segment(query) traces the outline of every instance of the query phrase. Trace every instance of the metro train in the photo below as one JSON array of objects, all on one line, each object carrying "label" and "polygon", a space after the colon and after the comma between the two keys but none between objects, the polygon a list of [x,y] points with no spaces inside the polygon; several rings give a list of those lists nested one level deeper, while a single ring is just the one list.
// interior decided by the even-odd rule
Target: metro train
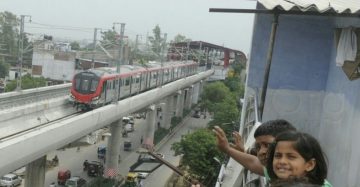
[{"label": "metro train", "polygon": [[160,62],[153,62],[147,63],[146,67],[144,66],[130,65],[120,65],[120,73],[116,73],[116,68],[110,67],[103,67],[94,69],[90,69],[76,74],[75,75],[72,81],[71,92],[69,100],[75,106],[79,107],[83,110],[96,108],[110,103],[116,100],[119,100],[157,87],[168,83],[197,73],[198,65],[196,62],[169,62],[163,63],[163,67]]}]

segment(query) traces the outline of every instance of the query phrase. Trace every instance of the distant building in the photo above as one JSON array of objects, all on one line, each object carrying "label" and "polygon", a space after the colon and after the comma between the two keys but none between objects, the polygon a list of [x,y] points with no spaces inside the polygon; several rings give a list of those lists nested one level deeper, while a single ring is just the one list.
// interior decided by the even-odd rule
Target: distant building
[{"label": "distant building", "polygon": [[33,55],[32,60],[32,74],[35,78],[36,76],[40,77],[41,76],[45,78],[54,80],[63,81],[71,81],[73,76],[75,73],[75,61],[76,53],[71,51],[71,46],[67,43],[54,43],[51,41],[36,41],[34,45]]}]

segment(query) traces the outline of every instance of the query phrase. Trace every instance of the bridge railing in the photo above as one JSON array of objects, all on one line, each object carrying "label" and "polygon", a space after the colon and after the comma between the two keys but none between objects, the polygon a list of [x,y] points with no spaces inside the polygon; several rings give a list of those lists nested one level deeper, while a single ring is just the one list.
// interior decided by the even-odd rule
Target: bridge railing
[{"label": "bridge railing", "polygon": [[[252,173],[250,171],[243,167],[238,163],[233,160],[228,162],[226,167],[225,172],[220,172],[218,179],[223,179],[218,181],[216,186],[225,186],[230,185],[244,187],[265,187],[265,182],[262,177]],[[245,140],[245,144],[244,146],[246,151],[250,154],[250,150],[254,147],[255,142],[254,133],[257,127],[261,124],[259,116],[258,107],[258,103],[257,94],[256,92],[252,95],[248,96],[245,100],[243,104],[243,111],[242,118],[239,131],[242,136],[243,140]],[[233,169],[235,168],[233,164],[240,166],[240,171],[240,176],[239,171],[234,173]],[[236,178],[236,180],[233,179]]]}]

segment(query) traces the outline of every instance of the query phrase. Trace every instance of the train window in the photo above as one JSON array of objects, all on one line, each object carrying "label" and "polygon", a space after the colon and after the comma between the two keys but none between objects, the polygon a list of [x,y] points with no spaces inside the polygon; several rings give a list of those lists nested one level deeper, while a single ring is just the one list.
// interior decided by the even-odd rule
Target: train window
[{"label": "train window", "polygon": [[157,77],[157,73],[155,71],[153,74],[153,78],[156,79]]},{"label": "train window", "polygon": [[140,78],[138,77],[136,77],[136,83],[139,83],[140,82]]},{"label": "train window", "polygon": [[98,84],[98,81],[96,80],[92,80],[91,83],[90,91],[94,92],[94,90],[95,92]]},{"label": "train window", "polygon": [[123,80],[121,78],[120,80],[120,86],[124,85],[123,84]]},{"label": "train window", "polygon": [[113,84],[113,89],[115,89],[115,80],[111,81],[113,82],[112,86]]},{"label": "train window", "polygon": [[125,83],[125,84],[127,87],[130,83],[130,78],[126,78]]},{"label": "train window", "polygon": [[107,89],[110,90],[111,88],[111,81],[108,81],[108,84]]},{"label": "train window", "polygon": [[86,91],[88,90],[89,86],[89,80],[83,79],[82,82],[81,86],[81,90]]}]

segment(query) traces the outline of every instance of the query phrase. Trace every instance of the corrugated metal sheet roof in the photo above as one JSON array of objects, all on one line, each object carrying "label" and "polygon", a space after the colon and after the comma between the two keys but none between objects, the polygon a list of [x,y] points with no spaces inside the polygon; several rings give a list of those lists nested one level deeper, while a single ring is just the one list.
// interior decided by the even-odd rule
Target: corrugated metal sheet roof
[{"label": "corrugated metal sheet roof", "polygon": [[360,13],[360,0],[258,0],[258,2],[264,6],[267,9],[271,10],[277,8],[287,11],[294,10],[298,11],[299,10],[304,12],[309,11],[316,11],[322,13],[326,12],[345,13],[350,13],[354,14],[356,13]]}]

